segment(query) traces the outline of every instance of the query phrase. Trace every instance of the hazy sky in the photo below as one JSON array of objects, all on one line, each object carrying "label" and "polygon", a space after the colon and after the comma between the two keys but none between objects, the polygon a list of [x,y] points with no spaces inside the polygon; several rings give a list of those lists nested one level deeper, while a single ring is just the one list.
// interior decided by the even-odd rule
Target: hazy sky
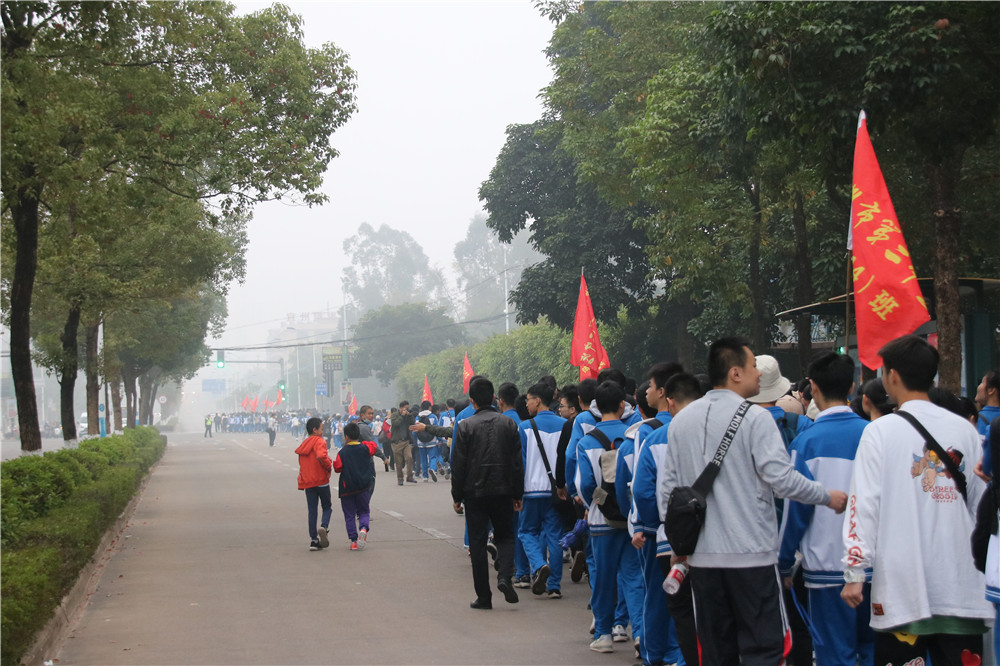
[{"label": "hazy sky", "polygon": [[[542,116],[538,92],[551,81],[551,72],[543,52],[554,27],[528,2],[286,2],[302,18],[308,46],[332,42],[348,53],[357,75],[358,112],[331,139],[340,153],[326,172],[323,189],[331,201],[313,209],[274,202],[257,206],[250,227],[246,283],[230,287],[227,333],[209,346],[256,344],[289,313],[335,310],[342,304],[340,277],[347,262],[342,253],[342,239],[354,234],[361,223],[404,229],[420,242],[429,258],[452,279],[453,247],[463,237],[470,219],[482,209],[476,192],[495,162],[509,124],[533,122]],[[238,2],[239,13],[257,11],[271,2]]]}]

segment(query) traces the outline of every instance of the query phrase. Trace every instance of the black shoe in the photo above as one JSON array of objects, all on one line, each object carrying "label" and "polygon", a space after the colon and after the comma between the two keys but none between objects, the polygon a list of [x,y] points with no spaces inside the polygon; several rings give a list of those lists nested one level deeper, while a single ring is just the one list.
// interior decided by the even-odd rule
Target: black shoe
[{"label": "black shoe", "polygon": [[494,564],[495,564],[498,554],[497,548],[493,542],[487,542],[486,549]]},{"label": "black shoe", "polygon": [[475,609],[492,609],[492,605],[491,601],[483,601],[477,598],[477,599],[470,603],[470,608]]},{"label": "black shoe", "polygon": [[534,595],[542,595],[546,590],[546,584],[550,574],[550,566],[546,564],[540,567],[533,576],[531,590]]},{"label": "black shoe", "polygon": [[436,483],[438,481],[436,472],[432,469],[428,470],[431,480]]},{"label": "black shoe", "polygon": [[581,581],[586,570],[586,557],[584,551],[581,550],[576,552],[573,557],[570,574],[571,582],[578,583]]},{"label": "black shoe", "polygon": [[504,594],[505,602],[513,604],[519,601],[517,593],[513,586],[512,581],[508,578],[503,578],[498,580],[497,586],[498,590]]}]

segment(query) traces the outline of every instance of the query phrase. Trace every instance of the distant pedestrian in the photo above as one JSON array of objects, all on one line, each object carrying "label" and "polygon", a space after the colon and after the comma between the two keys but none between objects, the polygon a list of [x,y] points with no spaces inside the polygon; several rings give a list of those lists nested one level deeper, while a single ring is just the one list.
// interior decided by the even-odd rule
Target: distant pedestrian
[{"label": "distant pedestrian", "polygon": [[269,446],[273,447],[274,445],[278,426],[277,421],[273,413],[269,418],[267,422],[267,432],[269,436]]},{"label": "distant pedestrian", "polygon": [[213,419],[210,414],[206,416],[204,423],[205,427],[204,437],[212,438]]},{"label": "distant pedestrian", "polygon": [[338,489],[351,550],[360,550],[365,547],[370,526],[370,514],[369,501],[375,474],[371,459],[377,450],[376,442],[370,441],[360,442],[360,428],[356,422],[351,422],[344,425],[344,434],[345,444],[339,451],[333,465],[333,469],[340,474]]},{"label": "distant pedestrian", "polygon": [[[328,527],[332,512],[332,504],[330,486],[330,478],[333,462],[328,455],[326,442],[322,436],[322,420],[316,416],[308,420],[306,424],[308,436],[296,450],[299,461],[298,489],[305,491],[308,511],[308,526],[310,538],[310,551],[328,547]],[[318,505],[322,505],[322,514],[319,527],[317,528]]]}]

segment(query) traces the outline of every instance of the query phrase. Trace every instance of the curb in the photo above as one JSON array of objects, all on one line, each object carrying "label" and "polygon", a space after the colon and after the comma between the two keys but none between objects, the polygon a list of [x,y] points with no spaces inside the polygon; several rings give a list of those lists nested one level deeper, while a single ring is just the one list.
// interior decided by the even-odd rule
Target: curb
[{"label": "curb", "polygon": [[137,489],[136,493],[122,512],[114,525],[107,530],[90,561],[82,570],[76,583],[64,597],[55,611],[53,616],[37,634],[34,643],[21,659],[22,666],[42,666],[53,663],[54,657],[60,651],[63,644],[82,614],[90,599],[100,586],[100,580],[106,564],[118,549],[120,540],[144,492],[153,473],[167,454],[167,437],[160,435],[164,442],[164,454],[149,470]]}]

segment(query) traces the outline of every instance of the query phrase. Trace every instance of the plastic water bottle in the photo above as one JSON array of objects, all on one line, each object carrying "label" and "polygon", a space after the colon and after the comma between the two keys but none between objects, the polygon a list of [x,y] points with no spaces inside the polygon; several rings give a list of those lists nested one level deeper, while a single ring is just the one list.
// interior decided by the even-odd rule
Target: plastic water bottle
[{"label": "plastic water bottle", "polygon": [[680,562],[672,566],[663,583],[663,589],[668,595],[672,595],[676,594],[687,575],[689,571],[689,567],[685,562]]}]

